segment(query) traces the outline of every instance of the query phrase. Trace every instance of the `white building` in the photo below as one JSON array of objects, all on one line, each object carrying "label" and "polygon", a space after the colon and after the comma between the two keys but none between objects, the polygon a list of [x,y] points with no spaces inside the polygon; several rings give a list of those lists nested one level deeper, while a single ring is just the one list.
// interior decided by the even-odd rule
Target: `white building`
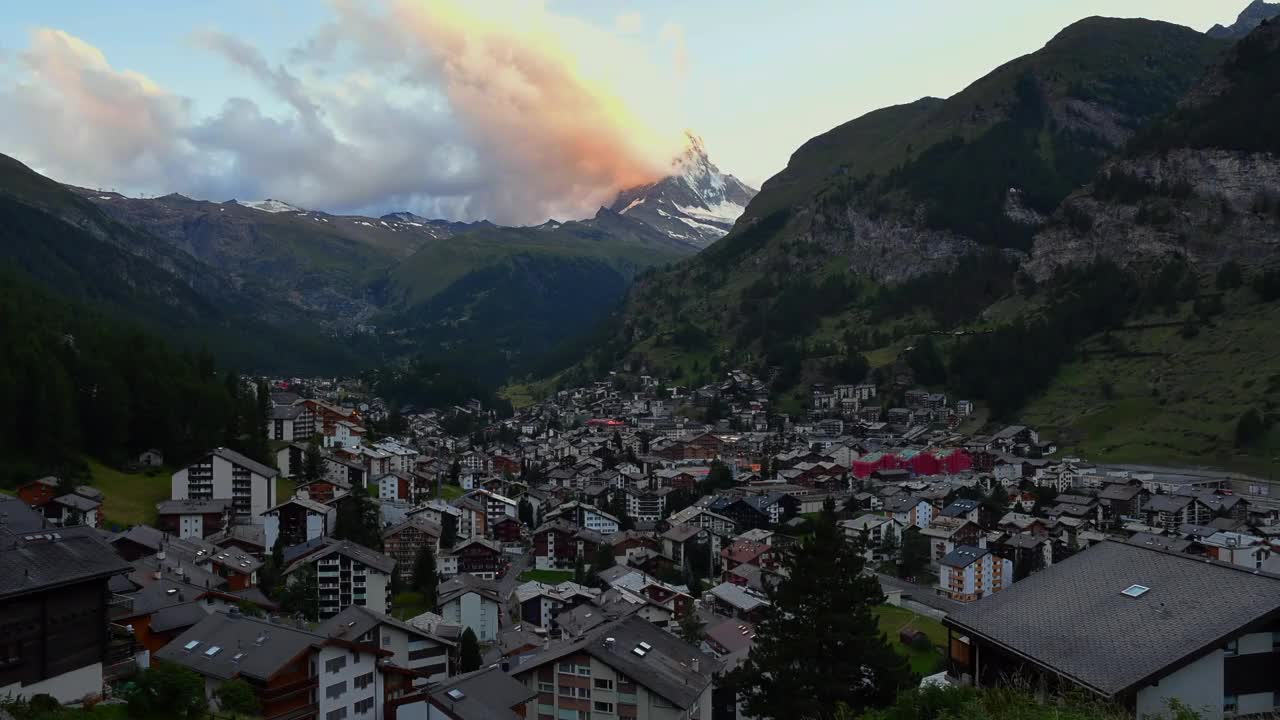
[{"label": "white building", "polygon": [[971,602],[1004,590],[1013,583],[1013,566],[1009,560],[994,555],[987,549],[969,546],[959,546],[942,559],[939,569],[938,593],[958,602]]},{"label": "white building", "polygon": [[496,583],[463,573],[441,584],[439,588],[439,612],[445,623],[471,629],[481,644],[495,641],[499,632],[502,613],[502,600]]},{"label": "white building", "polygon": [[395,568],[395,561],[385,555],[351,542],[329,538],[321,545],[291,563],[283,573],[290,583],[303,566],[312,565],[316,567],[320,618],[328,618],[353,605],[370,608],[382,612],[389,612],[391,603],[390,580]]},{"label": "white building", "polygon": [[449,677],[449,661],[451,649],[457,644],[453,641],[439,637],[428,631],[408,624],[389,616],[363,607],[351,606],[322,624],[316,631],[326,636],[375,646],[392,654],[386,660],[397,666],[423,674],[414,680],[415,685],[440,682]]},{"label": "white building", "polygon": [[334,529],[336,522],[336,508],[301,497],[294,497],[263,512],[263,522],[266,547],[269,551],[274,548],[276,540],[283,532],[286,547],[309,541],[330,534]]},{"label": "white building", "polygon": [[563,518],[584,528],[605,535],[609,535],[619,531],[620,524],[618,518],[593,506],[576,501],[572,501],[559,506],[545,517],[546,521]]},{"label": "white building", "polygon": [[276,504],[276,479],[278,472],[235,451],[225,448],[216,448],[201,459],[174,473],[171,479],[171,500],[201,500],[228,499],[232,501],[232,521],[244,524],[261,524],[263,512]]}]

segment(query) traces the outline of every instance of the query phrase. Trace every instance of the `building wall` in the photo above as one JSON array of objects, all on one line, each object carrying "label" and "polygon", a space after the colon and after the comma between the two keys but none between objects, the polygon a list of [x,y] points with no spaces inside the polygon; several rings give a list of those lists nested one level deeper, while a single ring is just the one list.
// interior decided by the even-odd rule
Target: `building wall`
[{"label": "building wall", "polygon": [[204,530],[203,515],[197,514],[192,515],[181,515],[179,518],[179,538],[204,538]]},{"label": "building wall", "polygon": [[0,697],[9,696],[17,698],[28,698],[40,694],[48,694],[61,703],[76,702],[88,696],[96,696],[101,694],[103,681],[102,663],[95,663],[30,684],[13,683],[6,686],[0,686]]},{"label": "building wall", "polygon": [[262,524],[262,513],[275,504],[275,485],[274,481],[240,467],[217,455],[210,455],[200,461],[178,471],[171,476],[171,499],[229,499],[233,501],[232,516],[241,523]]},{"label": "building wall", "polygon": [[446,623],[470,627],[481,643],[492,642],[496,639],[499,625],[499,605],[472,591],[458,598],[453,599],[443,607],[441,613]]},{"label": "building wall", "polygon": [[1140,718],[1151,716],[1160,716],[1167,712],[1168,699],[1176,698],[1200,714],[1201,720],[1220,720],[1224,717],[1223,710],[1224,667],[1222,650],[1215,650],[1206,656],[1160,679],[1159,684],[1146,687],[1138,692],[1136,703],[1136,716]]},{"label": "building wall", "polygon": [[[319,718],[323,720],[333,712],[346,707],[346,720],[371,720],[382,715],[383,693],[383,678],[376,666],[377,655],[370,652],[362,652],[339,646],[326,645],[319,650],[317,701],[319,705]],[[356,703],[373,698],[372,708],[364,714],[356,713]],[[342,668],[330,672],[331,661],[341,660]],[[364,687],[357,688],[355,683],[365,677],[370,683]],[[343,691],[331,698],[330,691],[339,688]]]}]

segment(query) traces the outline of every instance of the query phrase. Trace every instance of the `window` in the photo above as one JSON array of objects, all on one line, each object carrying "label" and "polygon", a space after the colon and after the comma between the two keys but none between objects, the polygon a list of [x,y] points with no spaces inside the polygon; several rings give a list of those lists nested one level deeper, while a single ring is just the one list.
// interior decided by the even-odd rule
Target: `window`
[{"label": "window", "polygon": [[1227,643],[1224,651],[1226,656],[1236,656],[1238,653],[1238,640],[1234,639]]},{"label": "window", "polygon": [[344,720],[347,716],[347,707],[343,707],[331,711],[326,714],[326,720]]},{"label": "window", "polygon": [[370,697],[363,700],[356,702],[354,706],[354,710],[355,714],[360,715],[368,714],[372,711],[374,703],[374,697]]},{"label": "window", "polygon": [[392,645],[392,637],[389,635],[382,635],[382,646],[385,647]]},{"label": "window", "polygon": [[555,687],[554,683],[546,682],[538,682],[538,688],[539,692],[548,693],[555,693]]},{"label": "window", "polygon": [[596,689],[607,690],[613,690],[613,680],[598,678],[594,680],[594,686]]},{"label": "window", "polygon": [[325,696],[330,699],[337,698],[345,694],[347,687],[346,682],[342,681],[328,686],[325,691]]},{"label": "window", "polygon": [[372,685],[374,678],[374,672],[369,672],[355,678],[353,685],[355,689],[362,689]]},{"label": "window", "polygon": [[327,673],[336,673],[343,669],[346,665],[346,655],[334,658],[333,658],[325,662],[325,668]]},{"label": "window", "polygon": [[1233,695],[1225,695],[1223,701],[1223,709],[1224,713],[1233,713],[1237,711],[1238,705],[1237,696]]},{"label": "window", "polygon": [[594,711],[612,714],[614,711],[614,707],[613,703],[599,701],[595,701],[593,705]]}]

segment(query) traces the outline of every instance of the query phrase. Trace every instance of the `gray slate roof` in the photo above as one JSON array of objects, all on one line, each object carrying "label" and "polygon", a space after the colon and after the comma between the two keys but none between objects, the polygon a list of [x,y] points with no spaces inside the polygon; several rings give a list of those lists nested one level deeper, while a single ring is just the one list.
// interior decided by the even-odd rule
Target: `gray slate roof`
[{"label": "gray slate roof", "polygon": [[[219,612],[212,614],[183,633],[155,654],[156,658],[182,665],[203,675],[226,680],[241,675],[262,681],[268,680],[292,660],[311,647],[319,647],[326,639],[322,636],[284,624],[276,624],[244,616],[234,617],[229,614]],[[206,654],[213,646],[221,649],[213,657]],[[189,651],[185,646],[192,641],[199,643]]]},{"label": "gray slate roof", "polygon": [[437,606],[441,607],[451,600],[473,592],[499,603],[503,602],[498,584],[492,581],[486,580],[467,573],[460,573],[454,577],[440,584],[438,591],[438,599]]},{"label": "gray slate roof", "polygon": [[43,514],[28,506],[18,498],[0,495],[0,513],[4,518],[3,526],[12,532],[23,533],[33,532],[43,529],[45,525],[45,519]]},{"label": "gray slate roof", "polygon": [[[462,720],[516,720],[517,716],[511,709],[535,698],[537,693],[497,668],[487,668],[467,674],[453,677],[429,694],[432,698],[450,710],[452,714]],[[460,699],[455,699],[448,694],[452,690],[461,694]]]},{"label": "gray slate roof", "polygon": [[316,632],[330,638],[339,638],[347,640],[353,640],[380,626],[391,626],[411,635],[431,639],[444,644],[456,645],[452,640],[440,638],[422,629],[366,607],[351,605],[316,627]]},{"label": "gray slate roof", "polygon": [[[944,624],[1004,646],[1108,698],[1134,688],[1178,661],[1205,653],[1259,618],[1280,611],[1280,578],[1198,558],[1107,540],[1014,584],[1008,589],[951,612]],[[1150,589],[1137,598],[1127,596],[1121,592],[1135,583]]]},{"label": "gray slate roof", "polygon": [[157,515],[175,515],[212,514],[225,512],[231,508],[232,500],[228,499],[214,499],[200,500],[180,499],[174,500],[170,499],[156,503]]},{"label": "gray slate roof", "polygon": [[[579,652],[585,652],[664,698],[680,709],[688,709],[696,703],[703,690],[712,682],[712,674],[720,667],[714,659],[675,636],[660,629],[636,615],[630,615],[618,621],[601,626],[575,642],[556,645],[522,662],[517,672],[522,674],[542,665]],[[632,652],[642,642],[648,643],[653,648],[641,658]],[[613,648],[606,647],[605,638],[614,638]],[[699,660],[699,670],[693,670],[692,662]]]},{"label": "gray slate roof", "polygon": [[113,550],[93,528],[78,526],[50,530],[38,533],[14,534],[0,533],[0,599],[23,594],[48,590],[71,584],[100,578],[104,580],[114,575],[128,572],[131,568]]},{"label": "gray slate roof", "polygon": [[275,469],[262,464],[236,451],[223,447],[219,447],[211,451],[211,454],[218,456],[228,461],[246,468],[269,479],[273,478],[280,473]]}]

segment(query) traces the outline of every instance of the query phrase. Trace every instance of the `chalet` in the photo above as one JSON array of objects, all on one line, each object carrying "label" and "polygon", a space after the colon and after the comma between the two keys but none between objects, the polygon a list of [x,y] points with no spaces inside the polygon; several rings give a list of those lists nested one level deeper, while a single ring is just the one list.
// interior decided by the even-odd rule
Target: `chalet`
[{"label": "chalet", "polygon": [[204,688],[213,707],[217,709],[217,689],[230,680],[243,680],[253,691],[266,718],[356,717],[372,713],[384,703],[384,675],[379,663],[392,654],[373,643],[364,644],[322,635],[284,624],[244,616],[234,609],[209,615],[155,654],[157,659],[184,667],[204,677]]},{"label": "chalet", "polygon": [[964,518],[938,517],[933,520],[930,525],[920,530],[921,534],[927,538],[930,545],[930,565],[936,569],[943,560],[957,548],[961,546],[975,546],[980,544],[982,530],[976,523]]},{"label": "chalet", "polygon": [[[659,537],[662,555],[670,560],[678,567],[687,567],[693,559],[689,557],[689,553],[697,550],[702,543],[709,543],[710,537],[709,531],[695,525],[672,524]],[[709,546],[703,551],[709,553],[711,550]],[[710,558],[707,565],[711,564]]]},{"label": "chalet", "polygon": [[765,595],[755,590],[729,582],[724,582],[710,589],[707,594],[711,599],[715,610],[720,613],[736,619],[754,623],[762,619],[762,614],[771,604]]},{"label": "chalet", "polygon": [[524,527],[522,523],[515,517],[504,515],[490,525],[490,532],[494,540],[499,543],[518,543],[522,539]]},{"label": "chalet", "polygon": [[725,573],[729,573],[742,565],[750,565],[764,570],[776,566],[776,558],[771,545],[749,541],[738,541],[721,551],[720,558]]},{"label": "chalet", "polygon": [[512,720],[529,717],[527,708],[539,697],[537,692],[511,677],[499,667],[495,666],[457,676],[422,691],[395,699],[388,703],[388,717],[405,718],[421,718],[457,720]]},{"label": "chalet", "polygon": [[[1063,691],[1075,689],[1123,707],[1134,719],[1164,715],[1173,699],[1205,718],[1270,715],[1277,709],[1273,672],[1266,670],[1274,662],[1277,619],[1280,615],[1280,578],[1196,557],[1106,540],[968,607],[951,610],[943,623],[949,631],[949,676],[966,677],[977,687],[992,687],[1014,676],[1034,687],[1047,682]],[[1046,630],[1044,618],[1053,618],[1058,631]]]},{"label": "chalet", "polygon": [[1214,516],[1209,508],[1196,497],[1184,495],[1152,495],[1141,510],[1145,517],[1147,525],[1162,528],[1167,531],[1172,531],[1185,524],[1199,525],[1207,523]]},{"label": "chalet", "polygon": [[458,572],[489,580],[493,580],[502,574],[505,563],[501,546],[491,541],[481,538],[473,538],[453,546],[452,552],[458,559]]},{"label": "chalet", "polygon": [[410,516],[403,522],[383,530],[383,553],[396,561],[397,573],[400,580],[406,584],[412,582],[418,555],[424,546],[429,547],[437,559],[441,554],[440,542],[443,532],[441,525],[431,520],[424,514]]},{"label": "chalet", "polygon": [[118,557],[91,527],[69,527],[41,533],[0,532],[0,642],[6,662],[0,665],[0,695],[27,698],[44,693],[63,703],[70,703],[101,694],[104,681],[104,666],[112,661],[108,622],[112,596],[107,587],[113,577],[129,572],[130,566]]},{"label": "chalet", "polygon": [[901,525],[905,527],[914,526],[920,528],[926,528],[933,520],[935,509],[929,502],[911,495],[896,495],[885,500],[882,512],[886,517],[891,517]]},{"label": "chalet", "polygon": [[533,551],[535,568],[541,570],[573,568],[577,560],[590,558],[600,543],[604,541],[603,537],[593,532],[585,538],[583,529],[565,519],[560,518],[551,520],[538,527],[533,533],[534,547]]},{"label": "chalet", "polygon": [[62,526],[83,524],[92,527],[98,527],[102,519],[102,493],[96,489],[80,486],[73,492],[58,496],[43,506],[46,517],[51,523]]},{"label": "chalet", "polygon": [[276,471],[228,448],[215,448],[202,458],[174,473],[171,480],[171,498],[175,500],[203,500],[228,499],[232,501],[232,514],[235,521],[252,524],[262,524],[261,514],[276,503]]},{"label": "chalet", "polygon": [[651,533],[630,530],[615,533],[606,537],[604,541],[611,546],[614,556],[619,562],[638,566],[646,560],[659,554],[660,544]]},{"label": "chalet", "polygon": [[57,477],[47,476],[26,483],[19,486],[16,491],[17,496],[30,507],[42,507],[60,494],[61,481]]},{"label": "chalet", "polygon": [[164,463],[164,455],[159,449],[151,448],[144,451],[138,455],[137,460],[138,465],[144,467],[161,467]]},{"label": "chalet", "polygon": [[[713,674],[719,670],[718,663],[681,639],[632,615],[600,626],[572,642],[555,645],[523,661],[511,674],[531,691],[539,691],[538,704],[548,710],[542,714],[553,717],[593,717],[598,713],[619,717],[667,719],[712,717]],[[585,692],[576,697],[546,688],[582,688]]]},{"label": "chalet", "polygon": [[618,532],[620,525],[619,520],[614,516],[595,507],[576,501],[572,501],[560,505],[550,512],[546,514],[545,519],[550,520],[561,518],[571,521],[584,528],[605,535]]},{"label": "chalet", "polygon": [[156,528],[180,538],[204,538],[219,532],[226,528],[231,517],[232,501],[228,499],[213,499],[209,500],[165,500],[156,504],[157,517]]},{"label": "chalet", "polygon": [[979,522],[979,518],[982,506],[980,502],[976,500],[964,498],[959,498],[954,501],[943,508],[940,514],[941,517],[963,519],[975,523]]},{"label": "chalet", "polygon": [[329,535],[336,527],[336,508],[305,497],[294,497],[281,504],[267,510],[263,514],[263,526],[265,533],[265,542],[269,548],[273,549],[278,539],[286,548]]},{"label": "chalet", "polygon": [[986,549],[970,546],[958,546],[940,560],[937,590],[940,595],[957,602],[971,602],[1000,592],[1013,584],[1013,567],[1010,561],[995,555]]},{"label": "chalet", "polygon": [[520,609],[519,616],[521,623],[540,627],[550,630],[555,616],[580,605],[592,603],[600,594],[599,590],[568,581],[553,585],[529,580],[516,588],[516,600]]},{"label": "chalet", "polygon": [[401,500],[406,501],[411,499],[414,486],[414,479],[409,473],[402,471],[393,471],[382,475],[375,480],[378,491],[378,498],[384,500]]}]

